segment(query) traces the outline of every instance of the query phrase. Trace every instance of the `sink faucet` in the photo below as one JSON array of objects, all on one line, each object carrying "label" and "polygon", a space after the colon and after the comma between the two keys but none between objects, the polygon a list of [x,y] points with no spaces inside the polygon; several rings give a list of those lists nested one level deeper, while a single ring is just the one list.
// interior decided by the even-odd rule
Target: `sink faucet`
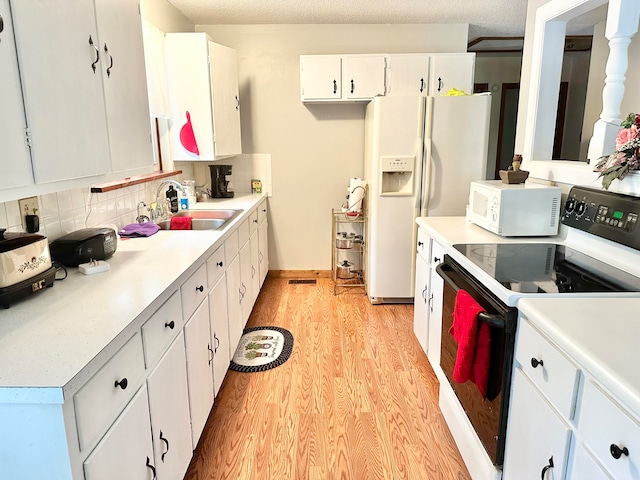
[{"label": "sink faucet", "polygon": [[160,199],[160,195],[162,191],[164,186],[168,185],[172,185],[175,187],[186,197],[186,193],[182,185],[178,181],[174,180],[166,180],[161,182],[157,189],[156,198],[156,208],[158,211],[158,218],[164,216],[166,211],[166,198],[161,203]]}]

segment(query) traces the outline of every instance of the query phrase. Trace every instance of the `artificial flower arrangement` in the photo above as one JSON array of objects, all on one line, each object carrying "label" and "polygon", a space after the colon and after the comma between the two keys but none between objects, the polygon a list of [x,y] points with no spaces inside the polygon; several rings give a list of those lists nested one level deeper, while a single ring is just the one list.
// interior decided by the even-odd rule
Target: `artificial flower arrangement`
[{"label": "artificial flower arrangement", "polygon": [[621,124],[622,128],[619,132],[616,139],[616,148],[615,152],[607,156],[601,157],[594,168],[594,172],[600,172],[599,178],[602,177],[602,184],[604,189],[608,189],[614,179],[622,180],[631,170],[640,170],[640,114],[630,113],[627,117]]}]

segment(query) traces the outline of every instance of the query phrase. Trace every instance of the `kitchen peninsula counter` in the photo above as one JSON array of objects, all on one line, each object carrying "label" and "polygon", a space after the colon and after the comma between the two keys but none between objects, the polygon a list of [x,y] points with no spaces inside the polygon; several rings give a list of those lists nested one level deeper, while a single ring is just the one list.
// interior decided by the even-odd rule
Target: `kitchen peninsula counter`
[{"label": "kitchen peninsula counter", "polygon": [[53,287],[34,294],[0,312],[0,403],[46,403],[61,404],[72,396],[133,334],[207,258],[258,205],[265,198],[266,194],[248,194],[229,199],[215,199],[194,205],[193,209],[243,209],[242,213],[223,230],[181,231],[160,231],[151,237],[119,239],[116,252],[108,261],[111,271],[84,276],[77,268],[68,268],[68,277],[62,281],[56,281]]}]

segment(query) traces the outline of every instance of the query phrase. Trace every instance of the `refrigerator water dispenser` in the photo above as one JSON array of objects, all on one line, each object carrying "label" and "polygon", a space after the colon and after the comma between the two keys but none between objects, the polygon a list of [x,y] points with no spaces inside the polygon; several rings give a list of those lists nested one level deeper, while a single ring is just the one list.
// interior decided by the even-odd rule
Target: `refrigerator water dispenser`
[{"label": "refrigerator water dispenser", "polygon": [[380,158],[381,164],[381,174],[380,195],[407,196],[412,196],[414,193],[414,174],[415,156],[383,156]]}]

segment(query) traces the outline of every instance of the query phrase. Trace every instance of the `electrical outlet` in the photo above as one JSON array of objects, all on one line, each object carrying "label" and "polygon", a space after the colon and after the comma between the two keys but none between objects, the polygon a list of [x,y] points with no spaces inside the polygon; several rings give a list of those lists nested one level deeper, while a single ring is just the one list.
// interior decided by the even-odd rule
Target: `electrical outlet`
[{"label": "electrical outlet", "polygon": [[27,231],[26,215],[40,215],[39,203],[38,202],[38,197],[27,197],[29,198],[19,199],[19,205],[20,213],[22,221],[22,227]]}]

